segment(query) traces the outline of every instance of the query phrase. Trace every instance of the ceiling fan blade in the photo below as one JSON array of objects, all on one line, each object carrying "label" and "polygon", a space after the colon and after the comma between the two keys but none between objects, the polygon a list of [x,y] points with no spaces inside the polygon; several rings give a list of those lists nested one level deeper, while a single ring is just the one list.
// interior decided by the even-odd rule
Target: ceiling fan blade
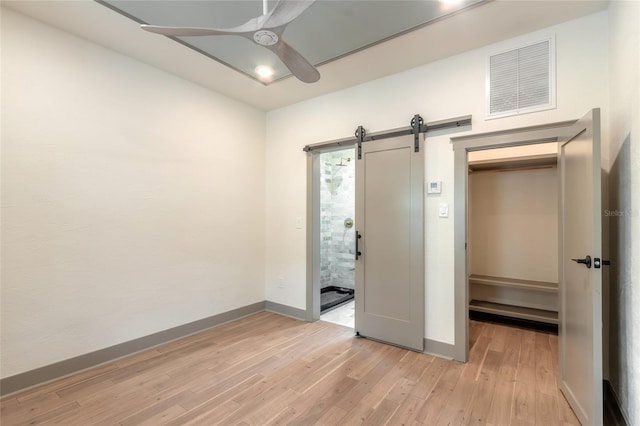
[{"label": "ceiling fan blade", "polygon": [[259,16],[261,17],[253,18],[242,24],[236,27],[220,29],[212,28],[188,27],[175,27],[141,24],[141,28],[147,31],[168,36],[199,36],[222,35],[245,35],[257,31],[261,28],[266,16]]},{"label": "ceiling fan blade", "polygon": [[320,74],[316,68],[311,64],[298,52],[284,41],[281,38],[278,43],[272,46],[264,46],[266,47],[274,52],[282,61],[296,78],[306,83],[314,83],[320,79]]},{"label": "ceiling fan blade", "polygon": [[267,28],[267,29],[280,27],[288,24],[299,16],[316,1],[314,0],[280,0],[269,13],[261,28]]},{"label": "ceiling fan blade", "polygon": [[141,28],[149,32],[170,36],[197,36],[220,35],[235,35],[239,32],[227,30],[207,28],[187,27],[173,27],[150,25],[142,24]]}]

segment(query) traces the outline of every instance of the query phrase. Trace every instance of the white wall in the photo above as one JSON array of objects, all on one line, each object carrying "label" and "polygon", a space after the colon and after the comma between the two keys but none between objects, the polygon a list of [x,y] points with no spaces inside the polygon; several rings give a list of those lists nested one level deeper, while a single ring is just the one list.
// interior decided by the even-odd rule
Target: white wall
[{"label": "white wall", "polygon": [[[305,309],[305,231],[295,227],[295,217],[305,217],[306,189],[306,158],[301,149],[306,144],[351,136],[358,125],[362,125],[370,132],[406,126],[415,113],[419,113],[428,121],[473,114],[473,132],[514,127],[579,118],[592,108],[601,106],[606,121],[608,102],[607,80],[607,12],[602,12],[528,35],[458,55],[404,72],[267,113],[266,210],[266,266],[267,300]],[[557,109],[514,117],[484,121],[485,56],[489,53],[548,36],[556,33],[557,59]],[[447,202],[453,209],[453,154],[448,135],[429,136],[427,143],[426,162],[426,179],[443,181],[442,196],[428,196],[426,205],[426,338],[452,344],[454,340],[454,317],[453,214],[447,219],[437,218],[438,203]],[[282,289],[278,287],[278,276],[286,278]]]},{"label": "white wall", "polygon": [[9,10],[2,9],[2,354],[2,378],[246,305],[264,300],[264,113],[109,50],[44,25]]},{"label": "white wall", "polygon": [[610,137],[609,190],[610,198],[608,208],[610,215],[605,214],[603,218],[610,231],[610,253],[611,259],[610,278],[609,377],[629,424],[640,424],[640,327],[640,219],[640,31],[638,27],[640,20],[640,2],[624,1],[612,1],[609,8],[610,43]]}]

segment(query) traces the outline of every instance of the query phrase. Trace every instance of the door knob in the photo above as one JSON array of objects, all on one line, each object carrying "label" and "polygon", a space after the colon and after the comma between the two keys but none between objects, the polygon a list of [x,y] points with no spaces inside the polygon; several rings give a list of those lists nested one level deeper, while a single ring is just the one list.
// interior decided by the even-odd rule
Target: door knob
[{"label": "door knob", "polygon": [[584,259],[570,259],[580,264],[584,264],[588,267],[586,268],[591,268],[592,262],[591,258],[588,254]]}]

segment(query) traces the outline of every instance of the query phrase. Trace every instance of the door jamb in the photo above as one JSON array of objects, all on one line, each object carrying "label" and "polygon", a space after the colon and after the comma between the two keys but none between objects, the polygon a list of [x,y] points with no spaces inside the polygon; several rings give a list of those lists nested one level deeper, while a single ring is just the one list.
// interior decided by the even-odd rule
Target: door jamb
[{"label": "door jamb", "polygon": [[320,304],[314,296],[314,291],[320,289],[320,279],[319,274],[320,258],[319,247],[316,247],[319,243],[316,236],[320,234],[319,229],[320,223],[319,214],[314,207],[318,205],[320,200],[320,177],[319,162],[320,152],[316,153],[310,152],[307,155],[307,179],[306,240],[306,261],[307,265],[306,272],[306,319],[309,323],[320,319]]},{"label": "door jamb", "polygon": [[467,239],[468,223],[467,219],[468,199],[468,153],[473,151],[529,145],[553,142],[563,142],[569,138],[572,126],[579,120],[569,120],[560,122],[454,137],[450,138],[454,152],[454,287],[455,294],[454,299],[454,359],[461,362],[467,362],[469,353],[468,326],[469,322],[468,309],[468,276]]}]

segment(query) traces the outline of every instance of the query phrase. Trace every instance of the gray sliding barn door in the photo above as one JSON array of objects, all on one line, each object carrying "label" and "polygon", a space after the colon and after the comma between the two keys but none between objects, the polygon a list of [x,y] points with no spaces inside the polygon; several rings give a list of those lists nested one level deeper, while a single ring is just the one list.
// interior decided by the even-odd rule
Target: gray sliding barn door
[{"label": "gray sliding barn door", "polygon": [[362,336],[423,352],[424,332],[424,228],[423,215],[424,146],[414,153],[414,136],[403,136],[364,143],[362,147],[362,158],[356,161],[356,222],[359,255],[356,262],[355,319],[355,331]]},{"label": "gray sliding barn door", "polygon": [[600,113],[597,109],[591,111],[574,125],[570,139],[560,147],[561,198],[560,319],[560,387],[582,425],[601,425],[603,420],[602,335],[602,289],[601,192],[600,145]]}]

